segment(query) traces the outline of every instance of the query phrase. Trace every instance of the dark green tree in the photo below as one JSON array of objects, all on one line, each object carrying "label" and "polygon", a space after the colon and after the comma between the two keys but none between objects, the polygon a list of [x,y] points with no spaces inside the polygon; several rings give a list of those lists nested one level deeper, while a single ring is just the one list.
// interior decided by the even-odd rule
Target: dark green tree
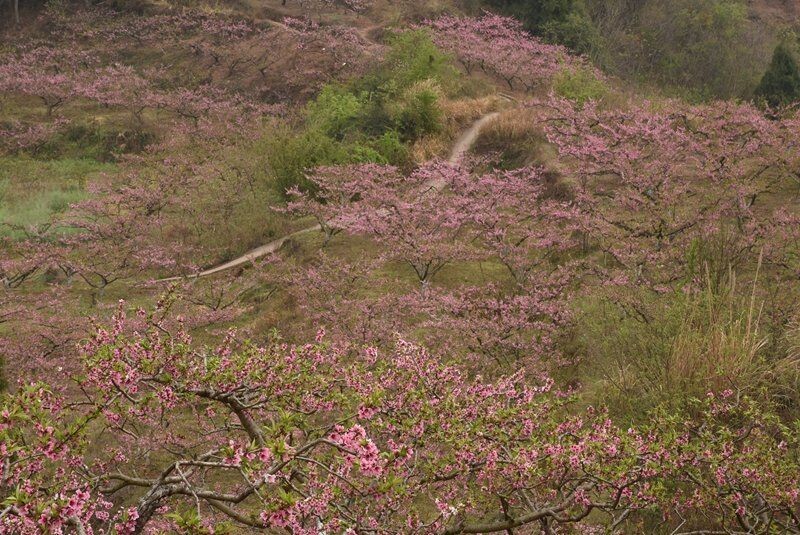
[{"label": "dark green tree", "polygon": [[786,45],[782,43],[776,47],[769,66],[756,89],[756,95],[762,97],[771,107],[777,107],[789,104],[800,100],[800,70],[795,59]]},{"label": "dark green tree", "polygon": [[587,11],[583,0],[484,0],[487,7],[501,11],[522,21],[528,30],[550,42],[561,44],[571,48],[578,53],[589,54],[598,49],[600,39],[596,29]]},{"label": "dark green tree", "polygon": [[488,5],[502,10],[515,16],[525,23],[529,29],[537,33],[545,24],[563,20],[570,14],[580,8],[580,2],[576,0],[486,0]]}]

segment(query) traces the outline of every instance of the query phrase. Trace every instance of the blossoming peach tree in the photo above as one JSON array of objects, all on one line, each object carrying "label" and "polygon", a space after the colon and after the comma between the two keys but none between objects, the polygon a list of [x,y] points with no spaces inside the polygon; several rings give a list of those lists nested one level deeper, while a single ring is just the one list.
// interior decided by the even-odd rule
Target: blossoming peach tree
[{"label": "blossoming peach tree", "polygon": [[179,326],[174,331],[140,311],[130,319],[121,307],[109,328],[101,327],[81,348],[85,370],[80,382],[84,399],[66,404],[41,384],[27,386],[4,398],[0,410],[0,454],[2,462],[0,533],[149,533],[174,529],[195,533],[226,533],[236,529],[282,533],[485,533],[527,531],[584,533],[612,529],[638,530],[661,523],[678,533],[798,533],[798,433],[732,392],[711,395],[686,414],[657,414],[641,429],[617,429],[601,410],[569,411],[569,396],[557,391],[549,378],[532,383],[519,374],[487,380],[445,364],[423,348],[398,339],[389,350],[327,342],[322,331],[313,343],[294,347],[277,339],[260,347],[230,335],[218,348],[200,347]]},{"label": "blossoming peach tree", "polygon": [[500,16],[486,12],[480,17],[458,17],[447,15],[425,22],[423,26],[431,30],[434,41],[438,46],[454,55],[468,73],[479,68],[485,73],[500,79],[512,90],[523,90],[529,92],[541,86],[563,69],[589,68],[586,61],[570,54],[563,46],[547,44],[525,31],[521,23],[513,18]]}]

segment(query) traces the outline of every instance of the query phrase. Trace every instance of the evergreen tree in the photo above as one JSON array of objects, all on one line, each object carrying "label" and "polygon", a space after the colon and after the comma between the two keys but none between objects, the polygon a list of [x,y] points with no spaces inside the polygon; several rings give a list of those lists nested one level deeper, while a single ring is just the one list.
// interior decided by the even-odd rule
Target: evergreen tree
[{"label": "evergreen tree", "polygon": [[775,50],[770,64],[756,90],[756,95],[763,97],[769,105],[775,107],[785,105],[800,100],[800,70],[795,59],[785,44],[779,44]]}]

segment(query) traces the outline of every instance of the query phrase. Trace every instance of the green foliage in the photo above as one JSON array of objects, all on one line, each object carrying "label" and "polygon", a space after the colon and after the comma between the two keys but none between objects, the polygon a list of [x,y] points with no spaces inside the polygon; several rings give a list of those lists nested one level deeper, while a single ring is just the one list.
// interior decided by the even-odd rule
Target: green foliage
[{"label": "green foliage", "polygon": [[[662,370],[669,357],[672,342],[679,331],[681,316],[680,308],[666,307],[658,312],[658,321],[648,322],[635,311],[602,298],[592,298],[580,305],[577,326],[577,351],[587,356],[577,373],[591,385],[598,402],[606,404],[618,415],[639,416],[662,401],[658,392],[662,382]],[[647,306],[649,312],[657,308],[655,304],[642,298],[642,307]],[[646,397],[645,392],[651,393],[651,397]]]},{"label": "green foliage", "polygon": [[450,58],[436,48],[427,32],[419,30],[396,34],[388,39],[389,51],[384,62],[373,72],[344,86],[327,85],[307,107],[302,131],[298,133],[287,131],[269,134],[263,150],[275,188],[283,195],[290,187],[312,188],[305,178],[306,171],[317,166],[353,163],[376,163],[402,166],[407,163],[409,150],[406,145],[422,136],[438,132],[442,126],[442,114],[438,103],[443,87],[455,88],[458,74],[451,65]]},{"label": "green foliage", "polygon": [[112,161],[120,154],[141,152],[148,145],[154,141],[155,137],[152,133],[140,130],[114,130],[78,123],[69,125],[64,131],[56,135],[37,150],[36,157],[48,159],[67,158],[76,159],[89,158],[102,162]]},{"label": "green foliage", "polygon": [[300,133],[293,133],[289,131],[268,132],[265,136],[260,149],[266,160],[267,174],[277,192],[283,195],[290,188],[297,186],[306,191],[313,190],[313,186],[306,178],[306,173],[313,167],[354,163],[370,163],[403,165],[407,162],[408,150],[396,130],[388,130],[377,137],[366,136],[357,132],[352,137],[339,140],[330,137],[322,130],[310,128]]},{"label": "green foliage", "polygon": [[360,130],[370,135],[379,136],[390,130],[398,130],[405,141],[411,141],[422,135],[439,131],[441,117],[437,103],[441,87],[446,93],[458,90],[458,73],[452,66],[450,58],[436,47],[426,31],[418,30],[395,34],[388,39],[390,49],[382,66],[374,72],[353,83],[353,91],[359,94],[363,102],[363,111]]},{"label": "green foliage", "polygon": [[588,15],[581,10],[571,12],[561,19],[552,20],[542,25],[540,32],[544,39],[550,42],[564,45],[579,54],[591,55],[596,56],[603,47],[602,39],[596,27]]},{"label": "green foliage", "polygon": [[333,139],[340,140],[344,138],[347,133],[358,126],[358,121],[362,114],[363,104],[357,96],[341,87],[329,85],[324,88],[315,100],[308,105],[308,124],[312,129],[317,129]]},{"label": "green foliage", "polygon": [[645,0],[633,3],[619,0],[597,0],[589,4],[592,19],[603,36],[604,47],[600,56],[606,69],[626,78],[656,84],[660,89],[697,100],[749,96],[758,82],[771,37],[750,15],[747,2],[743,0]]},{"label": "green foliage", "polygon": [[588,55],[605,68],[623,77],[648,83],[655,82],[661,89],[697,100],[719,97],[748,97],[758,83],[771,37],[750,15],[747,2],[743,0],[644,0],[633,2],[622,0],[483,0],[486,6],[517,18],[532,32],[547,41],[564,45],[579,53]]},{"label": "green foliage", "polygon": [[443,85],[454,83],[458,72],[453,68],[449,57],[435,46],[427,31],[421,30],[415,30],[394,34],[387,40],[390,48],[383,65],[379,70],[377,79],[379,92],[389,95],[398,95],[414,85],[425,80],[431,80]]},{"label": "green foliage", "polygon": [[751,61],[751,53],[746,32],[748,25],[747,6],[738,0],[673,0],[676,10],[665,10],[662,4],[651,4],[644,14],[644,50],[652,55],[652,73],[661,81],[680,84],[702,90],[709,95],[731,96],[745,92],[752,81],[742,77],[742,66]]},{"label": "green foliage", "polygon": [[575,69],[563,69],[555,78],[553,84],[556,94],[582,104],[590,100],[599,100],[606,96],[609,92],[609,86],[601,79],[590,68],[577,68]]},{"label": "green foliage", "polygon": [[557,21],[563,21],[571,14],[582,9],[582,3],[578,0],[487,0],[488,5],[508,12],[525,23],[528,28],[534,32],[539,30],[547,24]]},{"label": "green foliage", "polygon": [[212,531],[204,526],[201,516],[197,509],[191,508],[186,508],[165,515],[165,518],[173,522],[177,534],[184,535],[208,535],[212,533],[215,535],[228,535],[234,533],[233,525],[229,522],[216,522]]},{"label": "green foliage", "polygon": [[596,54],[602,47],[602,39],[594,23],[589,15],[583,0],[486,0],[485,3],[491,8],[500,10],[521,20],[529,30],[550,42],[564,45],[581,54]]},{"label": "green foliage", "polygon": [[371,146],[355,143],[350,148],[350,160],[354,163],[370,163],[385,164],[390,163],[380,153]]},{"label": "green foliage", "polygon": [[388,130],[379,137],[372,140],[372,146],[376,152],[382,156],[388,162],[397,165],[402,165],[408,160],[408,150],[406,146],[402,141],[398,132],[394,130]]},{"label": "green foliage", "polygon": [[762,97],[768,105],[776,107],[790,104],[800,100],[800,70],[787,45],[781,43],[775,49],[769,66],[755,91],[756,95]]},{"label": "green foliage", "polygon": [[282,194],[292,187],[298,186],[306,190],[310,185],[304,176],[307,170],[317,166],[347,163],[349,160],[346,148],[340,143],[318,130],[311,129],[298,135],[288,132],[268,133],[270,137],[266,140],[264,150],[267,160],[270,174],[276,189]]},{"label": "green foliage", "polygon": [[776,381],[775,372],[792,368],[793,357],[770,343],[770,329],[753,288],[740,293],[735,278],[731,278],[723,289],[712,290],[710,280],[707,290],[694,296],[678,292],[657,296],[645,292],[611,299],[596,297],[580,304],[577,332],[578,351],[588,357],[580,363],[580,373],[594,391],[595,401],[608,404],[618,416],[635,419],[660,404],[677,405],[689,397],[703,397],[707,391],[718,391],[729,388],[756,396],[781,397],[796,389],[795,376],[787,373]]},{"label": "green foliage", "polygon": [[439,131],[441,127],[442,114],[437,104],[438,96],[434,89],[423,87],[406,95],[404,104],[397,115],[397,126],[404,139],[412,140]]}]

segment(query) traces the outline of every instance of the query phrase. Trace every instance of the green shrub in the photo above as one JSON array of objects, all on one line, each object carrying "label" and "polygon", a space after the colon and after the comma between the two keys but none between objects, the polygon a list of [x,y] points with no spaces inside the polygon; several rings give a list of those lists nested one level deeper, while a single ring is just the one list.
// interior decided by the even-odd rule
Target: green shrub
[{"label": "green shrub", "polygon": [[437,48],[426,31],[422,30],[415,30],[394,34],[388,39],[389,51],[382,67],[379,71],[380,90],[384,93],[394,95],[401,93],[416,84],[425,80],[434,80],[444,86],[453,84],[457,76],[457,71],[453,68],[449,57]]},{"label": "green shrub", "polygon": [[550,21],[542,25],[540,32],[544,39],[550,42],[564,45],[579,54],[592,55],[597,55],[603,46],[600,34],[590,18],[583,11],[574,11],[567,14],[564,18]]},{"label": "green shrub", "polygon": [[35,152],[37,157],[47,159],[85,159],[89,158],[101,162],[113,161],[118,154],[139,153],[156,140],[153,133],[141,130],[110,130],[79,123],[68,125],[61,133],[54,136]]},{"label": "green shrub", "polygon": [[556,75],[553,83],[556,94],[582,104],[590,100],[599,100],[606,96],[609,92],[609,86],[601,79],[589,68],[580,67],[575,69],[565,69]]},{"label": "green shrub", "polygon": [[318,166],[340,164],[345,163],[349,160],[347,152],[341,144],[321,132],[314,130],[310,130],[300,134],[285,133],[276,135],[269,140],[265,148],[267,164],[274,186],[281,195],[285,195],[286,190],[296,186],[308,191],[311,186],[305,175],[308,170]]},{"label": "green shrub", "polygon": [[372,146],[387,162],[397,166],[404,166],[408,161],[409,156],[407,147],[402,141],[399,133],[394,130],[388,130],[381,136],[373,140]]},{"label": "green shrub", "polygon": [[369,136],[380,136],[387,131],[395,128],[395,120],[391,115],[384,99],[375,97],[365,103],[362,109],[362,113],[359,119],[359,126],[362,133]]},{"label": "green shrub", "polygon": [[719,97],[727,98],[751,94],[758,81],[758,72],[762,67],[769,37],[750,17],[747,2],[741,0],[645,0],[625,7],[622,14],[612,8],[595,13],[596,22],[603,27],[604,37],[609,49],[608,67],[624,76],[657,84],[660,89],[666,87],[673,93],[704,99]]},{"label": "green shrub", "polygon": [[317,130],[309,130],[299,134],[283,133],[270,136],[263,146],[266,162],[267,174],[274,188],[280,195],[285,196],[286,191],[295,186],[306,191],[313,191],[313,185],[305,178],[308,172],[319,166],[338,165],[352,163],[370,163],[403,165],[407,157],[407,150],[400,140],[396,132],[390,131],[375,139],[366,138],[356,141],[338,141]]},{"label": "green shrub", "polygon": [[297,134],[287,129],[271,132],[264,142],[265,168],[274,188],[283,196],[288,188],[312,189],[305,174],[314,167],[351,163],[376,163],[403,166],[407,164],[409,152],[406,143],[441,129],[442,114],[438,104],[443,84],[453,86],[458,75],[447,56],[437,49],[427,32],[420,30],[395,34],[388,40],[389,50],[382,65],[373,72],[345,86],[327,85],[307,107],[302,131]]},{"label": "green shrub", "polygon": [[523,22],[529,30],[536,32],[549,23],[563,20],[572,13],[581,10],[583,6],[581,0],[486,0],[486,4],[492,7],[500,9],[514,16]]},{"label": "green shrub", "polygon": [[348,147],[349,159],[354,163],[365,163],[388,164],[389,162],[384,156],[373,147],[359,143],[354,143]]},{"label": "green shrub", "polygon": [[486,5],[492,8],[500,10],[522,21],[527,29],[550,42],[565,45],[580,54],[596,54],[602,47],[602,40],[595,24],[589,15],[583,0],[485,0]]},{"label": "green shrub", "polygon": [[309,126],[320,130],[330,137],[339,140],[343,139],[348,132],[357,127],[361,116],[363,106],[358,97],[343,88],[329,85],[325,87],[317,97],[308,105],[307,114]]},{"label": "green shrub", "polygon": [[414,140],[424,135],[438,132],[441,128],[442,113],[438,106],[438,95],[434,88],[428,87],[421,87],[406,94],[405,100],[398,114],[397,125],[402,138],[406,140]]}]

